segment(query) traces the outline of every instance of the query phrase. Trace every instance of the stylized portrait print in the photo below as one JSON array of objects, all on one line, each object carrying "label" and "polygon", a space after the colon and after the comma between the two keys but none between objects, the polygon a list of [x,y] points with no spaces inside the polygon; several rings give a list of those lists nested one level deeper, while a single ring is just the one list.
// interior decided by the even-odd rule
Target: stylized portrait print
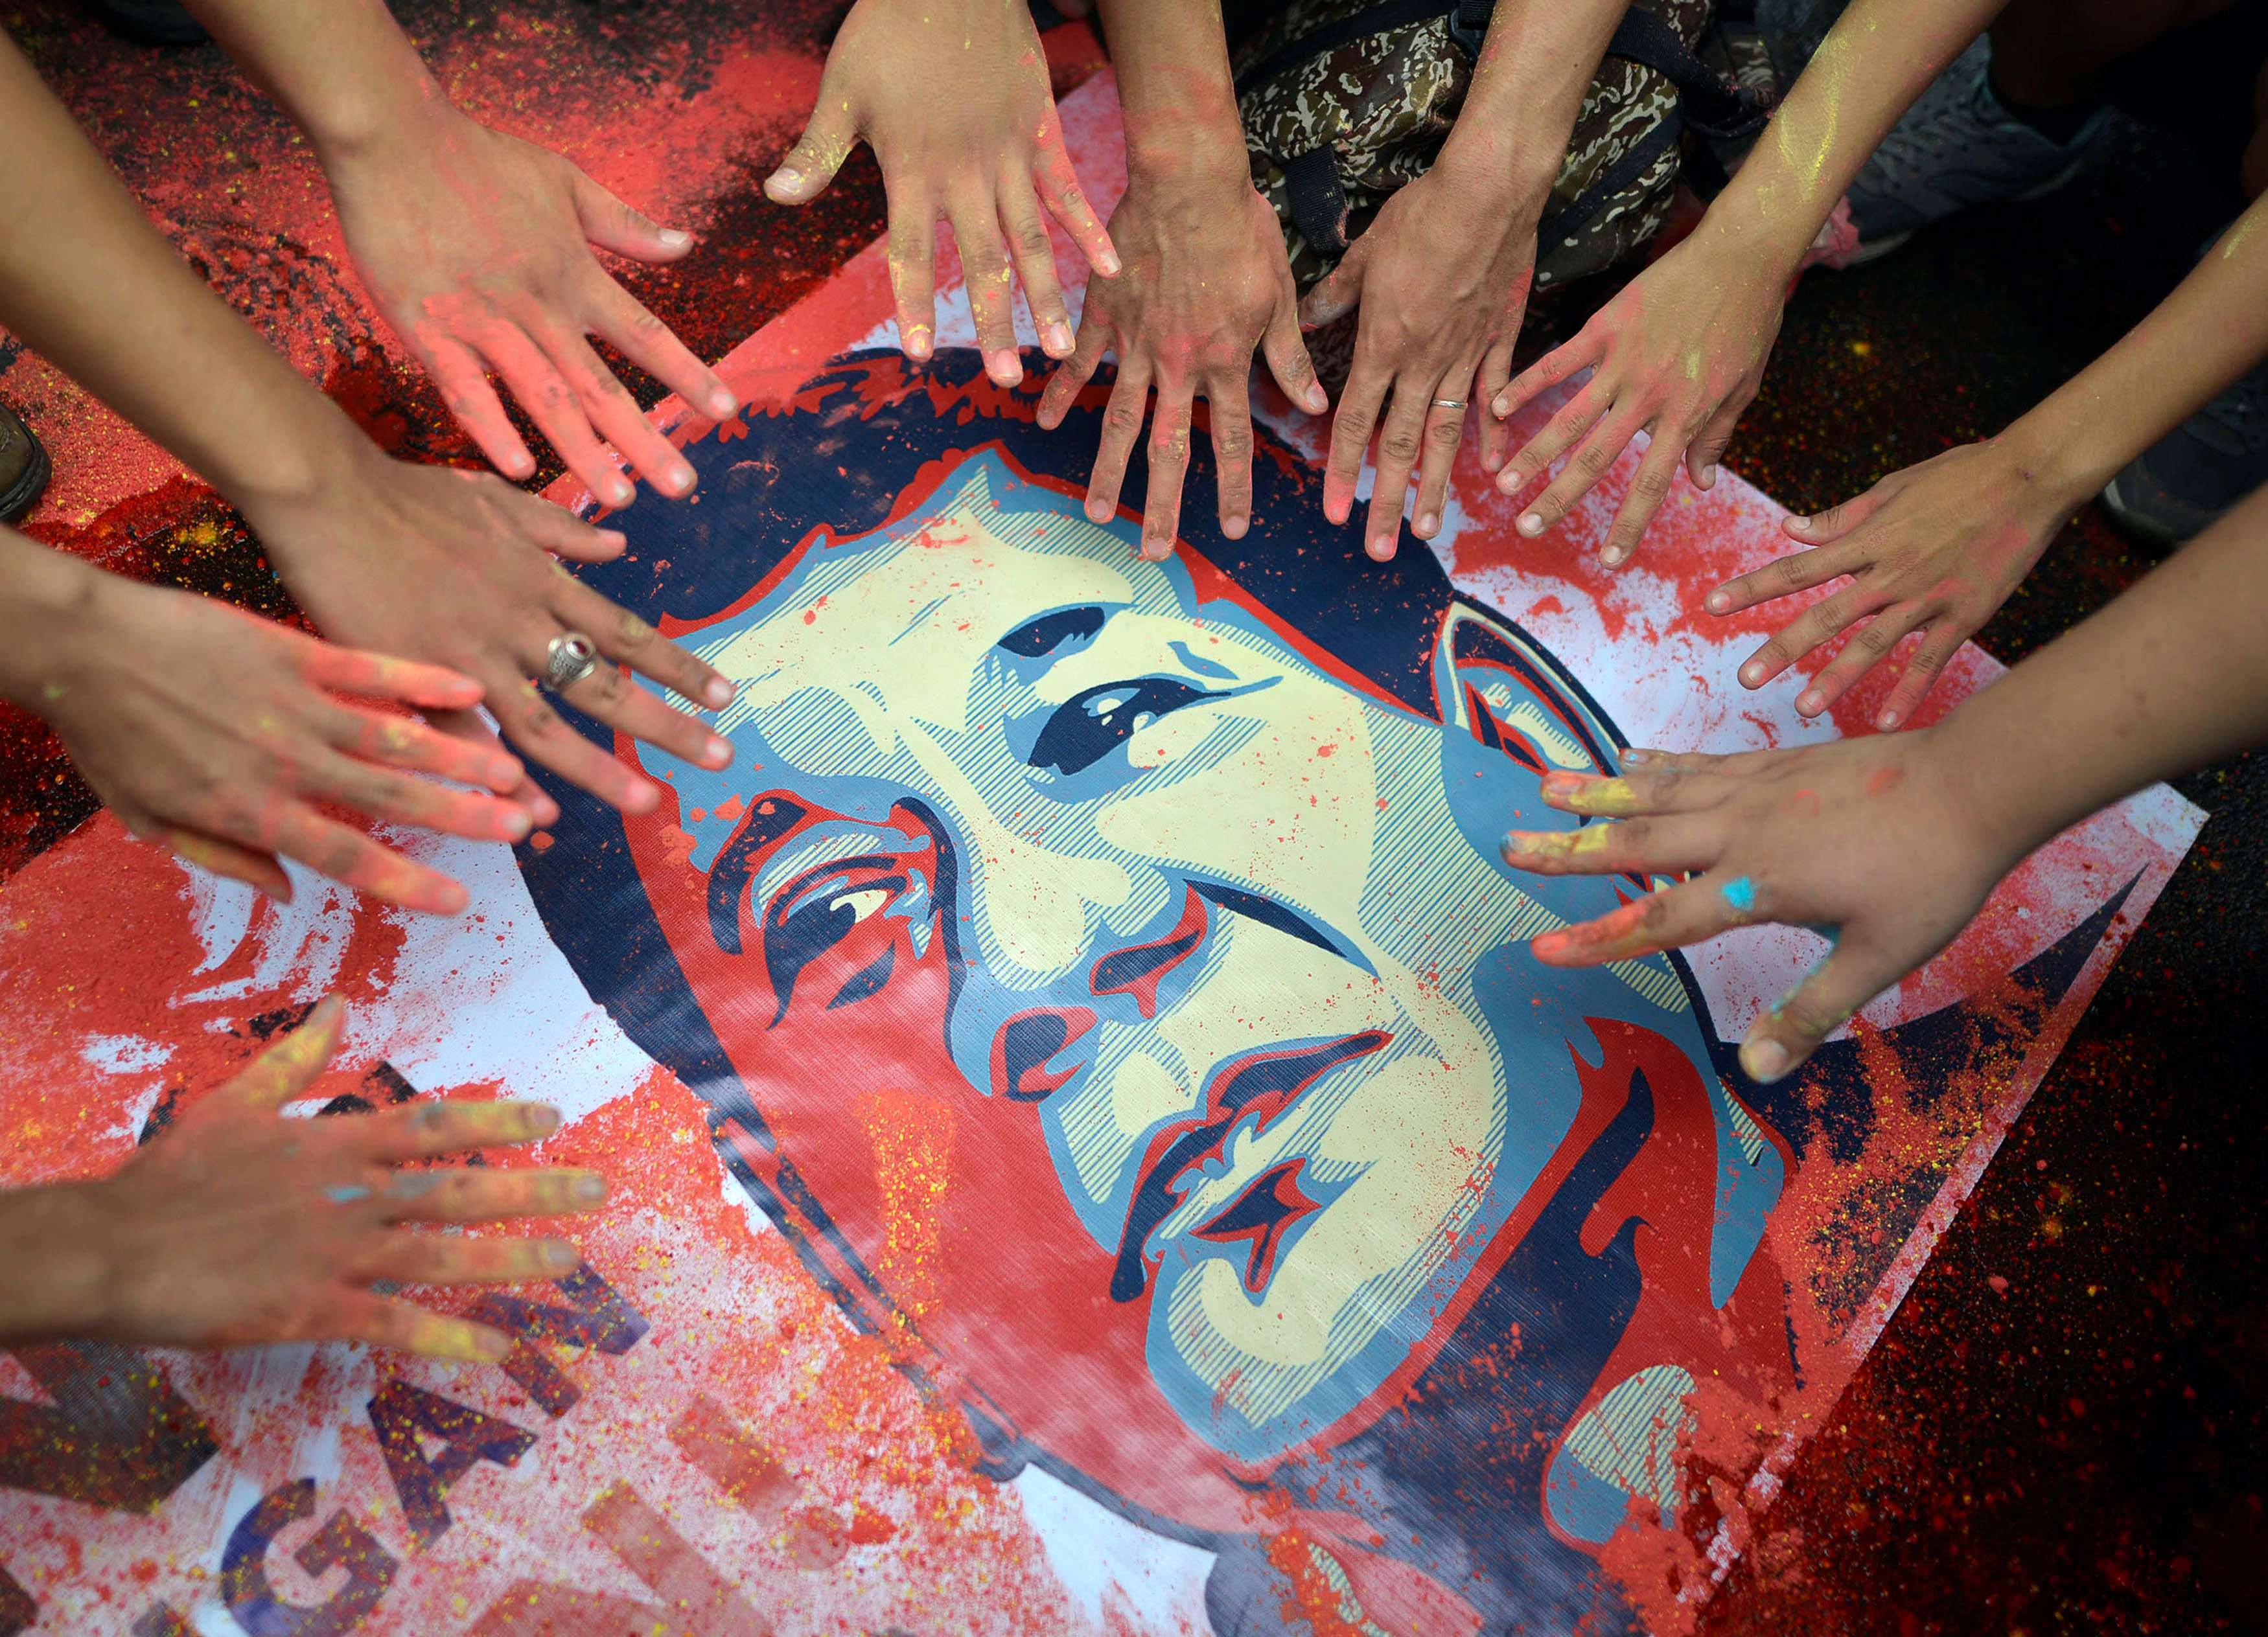
[{"label": "stylized portrait print", "polygon": [[[1220,1552],[1211,1602],[1217,1630],[1271,1630],[1271,1584],[1316,1572],[1392,1628],[1453,1629],[1580,1612],[1603,1600],[1586,1555],[1639,1503],[1675,1509],[1668,1452],[1684,1396],[1705,1373],[1762,1399],[1792,1375],[1779,1277],[1759,1246],[1790,1162],[1784,1144],[1721,1080],[1697,991],[1674,957],[1572,973],[1541,967],[1526,941],[1647,890],[1646,880],[1516,876],[1496,855],[1506,826],[1574,823],[1538,800],[1546,771],[1611,769],[1616,737],[1577,685],[1514,627],[1452,594],[1429,554],[1381,568],[1322,535],[1290,455],[1263,451],[1253,540],[1194,539],[1167,564],[1140,562],[1134,521],[1088,522],[1055,460],[1079,437],[1037,438],[1026,406],[949,356],[932,377],[906,378],[894,358],[850,359],[747,436],[687,451],[709,464],[697,523],[608,584],[733,679],[733,767],[720,774],[624,745],[674,797],[643,821],[576,802],[530,888],[593,994],[707,1099],[733,1169],[860,1323],[887,1328],[1002,1472],[1030,1461],[1143,1523]],[[556,918],[551,869],[598,877],[616,915]]]}]

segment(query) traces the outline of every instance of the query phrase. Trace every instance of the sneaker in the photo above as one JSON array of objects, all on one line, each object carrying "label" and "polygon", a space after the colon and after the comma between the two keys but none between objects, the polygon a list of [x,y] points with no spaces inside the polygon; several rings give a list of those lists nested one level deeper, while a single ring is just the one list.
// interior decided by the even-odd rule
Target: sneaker
[{"label": "sneaker", "polygon": [[2116,523],[2134,538],[2168,549],[2189,541],[2268,481],[2268,363],[2262,363],[2122,470],[2105,486],[2101,499]]},{"label": "sneaker", "polygon": [[150,45],[188,45],[206,42],[211,36],[177,0],[82,0],[86,7],[114,33],[136,43]]},{"label": "sneaker", "polygon": [[4,404],[0,404],[0,524],[13,523],[28,512],[41,496],[50,474],[49,457],[26,424]]},{"label": "sneaker", "polygon": [[1867,261],[1903,244],[1914,231],[1976,204],[2036,199],[2067,184],[2111,120],[2109,106],[2096,109],[2068,143],[2056,143],[2008,113],[1990,88],[1990,36],[1979,39],[1940,76],[1893,128],[1855,179],[1848,195],[1860,243],[1853,261]]}]

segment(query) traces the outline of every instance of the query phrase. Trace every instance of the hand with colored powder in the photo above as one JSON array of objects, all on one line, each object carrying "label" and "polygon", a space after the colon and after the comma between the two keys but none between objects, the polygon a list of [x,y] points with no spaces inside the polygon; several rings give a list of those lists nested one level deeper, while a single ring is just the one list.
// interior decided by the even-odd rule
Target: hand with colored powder
[{"label": "hand with colored powder", "polygon": [[214,1347],[291,1342],[354,1341],[444,1359],[495,1362],[510,1352],[511,1339],[488,1325],[439,1315],[388,1293],[394,1285],[473,1286],[559,1279],[580,1263],[575,1246],[560,1238],[469,1237],[417,1229],[590,1212],[605,1200],[604,1180],[593,1171],[541,1167],[434,1169],[423,1163],[452,1154],[535,1142],[558,1129],[557,1112],[541,1104],[440,1100],[372,1113],[296,1119],[282,1112],[316,1086],[336,1046],[347,1009],[333,995],[236,1076],[188,1105],[107,1178],[0,1193],[0,1343],[67,1339]]},{"label": "hand with colored powder", "polygon": [[1788,519],[1786,532],[1805,548],[1718,587],[1705,599],[1712,613],[1728,614],[1849,576],[1849,583],[1809,606],[1748,659],[1739,672],[1742,686],[1756,689],[1856,624],[1842,651],[1798,694],[1796,709],[1815,716],[1912,635],[1923,634],[1874,720],[1884,732],[1907,723],[1959,649],[2001,606],[2078,509],[2124,466],[2268,354],[2268,198],[2263,198],[2233,224],[2176,289],[2116,346],[1995,439],[1960,447],[1886,476],[1864,494],[1815,518]]},{"label": "hand with colored powder", "polygon": [[1852,0],[1731,181],[1690,237],[1638,275],[1569,340],[1492,399],[1491,414],[1504,420],[1545,391],[1590,370],[1592,378],[1498,473],[1498,489],[1514,495],[1572,450],[1563,471],[1517,518],[1521,533],[1538,537],[1563,519],[1642,431],[1650,443],[1600,555],[1609,567],[1627,562],[1684,464],[1693,482],[1707,488],[1739,418],[1757,390],[1792,282],[1852,179],[1898,117],[1999,10],[2000,0]]},{"label": "hand with colored powder", "polygon": [[375,0],[195,0],[188,9],[301,125],[327,174],[351,258],[379,312],[438,384],[453,415],[499,471],[516,480],[533,476],[537,466],[487,378],[500,378],[578,480],[604,505],[627,505],[633,491],[612,450],[666,494],[682,496],[694,486],[694,470],[653,426],[585,338],[598,335],[706,416],[730,415],[738,405],[724,383],[604,268],[593,247],[651,265],[678,261],[692,248],[688,233],[656,225],[557,154],[478,123],[452,105],[385,6]]},{"label": "hand with colored powder", "polygon": [[1207,399],[1217,474],[1219,525],[1227,538],[1241,539],[1250,525],[1252,436],[1248,384],[1256,349],[1292,404],[1317,414],[1329,406],[1299,332],[1296,290],[1275,215],[1251,183],[1217,6],[1196,0],[1146,0],[1106,8],[1125,111],[1130,184],[1110,224],[1126,266],[1110,284],[1089,286],[1074,353],[1050,378],[1037,414],[1042,427],[1057,428],[1109,351],[1118,358],[1086,500],[1087,515],[1100,523],[1115,515],[1124,475],[1156,389],[1142,533],[1143,554],[1161,561],[1174,547],[1197,395]]},{"label": "hand with colored powder", "polygon": [[[504,799],[526,777],[512,755],[438,733],[411,717],[351,701],[379,701],[433,713],[467,710],[481,698],[480,684],[447,670],[342,649],[196,595],[129,582],[0,528],[0,622],[13,635],[0,655],[0,694],[48,720],[87,782],[131,833],[288,902],[292,886],[279,861],[288,857],[385,901],[433,913],[455,913],[466,906],[465,888],[320,811],[329,804],[372,818],[476,840],[518,841],[531,827],[526,809]],[[472,788],[462,790],[410,775],[429,773]]]},{"label": "hand with colored powder", "polygon": [[940,219],[950,221],[987,373],[1003,387],[1020,382],[1011,286],[1020,276],[1042,350],[1052,358],[1070,356],[1074,340],[1042,209],[1058,222],[1096,273],[1108,280],[1119,271],[1118,252],[1086,198],[1066,150],[1038,37],[1025,0],[858,0],[843,23],[828,56],[812,117],[799,143],[765,183],[766,195],[779,204],[804,205],[823,192],[858,140],[873,148],[888,191],[888,258],[902,346],[909,358],[925,361],[934,350],[934,229]]},{"label": "hand with colored powder", "polygon": [[1594,921],[1542,934],[1531,947],[1545,965],[1593,966],[1701,942],[1750,922],[1780,922],[1825,934],[1831,944],[1823,960],[1751,1026],[1740,1050],[1742,1069],[1759,1083],[1781,1079],[1873,997],[1913,972],[1960,933],[1984,907],[1995,885],[2025,856],[2075,822],[2145,785],[2268,740],[2268,491],[2262,491],[2105,609],[2027,659],[1931,728],[1801,748],[1712,757],[1631,750],[1617,777],[1550,774],[1543,785],[1547,804],[1580,818],[1577,827],[1507,833],[1502,855],[1513,868],[1547,874],[1695,874]]}]

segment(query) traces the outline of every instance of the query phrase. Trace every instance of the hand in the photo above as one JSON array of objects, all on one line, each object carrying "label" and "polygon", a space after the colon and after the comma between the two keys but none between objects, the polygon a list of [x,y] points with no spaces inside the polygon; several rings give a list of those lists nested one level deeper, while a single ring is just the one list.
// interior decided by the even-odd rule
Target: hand
[{"label": "hand", "polygon": [[873,147],[887,187],[889,263],[902,345],[909,358],[925,361],[934,349],[933,228],[941,216],[951,222],[988,375],[1004,387],[1022,379],[1011,303],[1011,254],[1045,353],[1057,359],[1071,354],[1074,341],[1040,205],[1060,223],[1097,273],[1108,279],[1119,272],[1118,253],[1083,194],[1065,148],[1038,38],[1024,0],[858,0],[830,49],[813,116],[797,145],[764,186],[778,204],[802,205],[823,192],[858,139]]},{"label": "hand", "polygon": [[[1304,324],[1322,327],[1359,305],[1360,317],[1351,371],[1336,416],[1324,490],[1325,516],[1336,525],[1350,518],[1364,459],[1374,430],[1379,439],[1378,466],[1366,523],[1366,551],[1378,562],[1395,555],[1413,466],[1418,474],[1413,534],[1428,540],[1440,530],[1448,483],[1468,411],[1438,402],[1493,396],[1505,384],[1533,275],[1535,226],[1542,197],[1521,203],[1507,198],[1500,187],[1472,181],[1444,153],[1443,162],[1393,195],[1331,274],[1310,290],[1300,310]],[[1492,468],[1506,442],[1501,426],[1483,418],[1484,462]]]},{"label": "hand", "polygon": [[1818,716],[1913,631],[1926,634],[1875,720],[1879,730],[1891,731],[1911,716],[1961,646],[1990,618],[2033,566],[2079,501],[2036,480],[2021,459],[2002,443],[1962,445],[1884,478],[1862,496],[1811,518],[1790,518],[1786,532],[1808,547],[1709,592],[1705,604],[1713,613],[1729,613],[1848,575],[1852,583],[1814,605],[1755,652],[1738,672],[1742,686],[1755,689],[1862,618],[1868,620],[1795,700],[1799,713]]},{"label": "hand", "polygon": [[705,415],[729,416],[738,405],[721,380],[604,269],[592,246],[651,264],[677,261],[691,248],[689,234],[658,227],[555,153],[484,127],[439,101],[436,92],[424,119],[396,121],[388,140],[325,154],[325,166],[351,258],[381,313],[439,385],[453,415],[500,472],[518,481],[537,469],[485,375],[491,369],[519,400],[575,477],[608,507],[626,506],[634,493],[601,438],[666,493],[684,496],[696,482],[692,466],[644,417],[634,399],[585,340],[596,334]]},{"label": "hand", "polygon": [[410,777],[418,771],[505,793],[524,782],[522,765],[497,746],[466,744],[405,717],[346,703],[337,694],[396,701],[430,711],[465,711],[481,697],[480,684],[448,670],[338,648],[212,600],[99,574],[92,576],[88,621],[59,647],[38,705],[91,786],[133,834],[158,841],[195,863],[288,900],[292,890],[278,856],[292,859],[392,904],[452,914],[468,902],[463,886],[320,812],[330,803],[376,818],[476,840],[518,841],[528,833],[528,813],[513,803]]},{"label": "hand", "polygon": [[1231,166],[1161,180],[1134,175],[1110,225],[1126,259],[1123,275],[1107,285],[1089,287],[1074,354],[1050,378],[1037,412],[1042,427],[1057,428],[1108,350],[1119,360],[1086,502],[1086,516],[1100,523],[1114,517],[1129,458],[1144,422],[1149,391],[1157,387],[1158,407],[1151,439],[1141,550],[1152,561],[1169,556],[1177,535],[1182,488],[1188,464],[1194,397],[1201,392],[1209,401],[1220,531],[1230,540],[1243,537],[1251,509],[1249,373],[1256,347],[1291,401],[1317,414],[1329,406],[1300,335],[1295,289],[1274,213],[1250,183],[1239,143]]},{"label": "hand", "polygon": [[476,1237],[410,1231],[403,1223],[463,1223],[592,1211],[605,1199],[604,1181],[596,1172],[558,1169],[396,1169],[401,1165],[477,1148],[526,1144],[558,1129],[556,1111],[527,1102],[434,1102],[373,1114],[290,1119],[280,1111],[320,1077],[337,1041],[346,1007],[335,995],[239,1075],[189,1107],[104,1181],[84,1187],[85,1234],[99,1252],[99,1300],[80,1332],[134,1344],[217,1347],[318,1340],[358,1341],[440,1358],[496,1362],[510,1351],[511,1339],[490,1327],[434,1314],[372,1289],[375,1284],[471,1285],[554,1279],[573,1271],[581,1259],[564,1240]]},{"label": "hand", "polygon": [[1701,872],[1697,879],[1653,892],[1598,920],[1538,936],[1531,949],[1546,965],[1593,966],[1701,942],[1737,926],[1770,921],[1829,931],[1834,945],[1824,959],[1752,1026],[1740,1050],[1742,1069],[1760,1083],[1780,1080],[1871,998],[1925,963],[1964,928],[2027,848],[1975,818],[1986,808],[1963,789],[1963,773],[1933,729],[1891,739],[1874,738],[1723,757],[1629,751],[1630,771],[1616,779],[1556,772],[1543,781],[1545,803],[1564,811],[1622,822],[1505,836],[1502,855],[1514,867],[1545,874]]},{"label": "hand", "polygon": [[1719,460],[1741,415],[1755,396],[1782,319],[1786,284],[1774,269],[1708,236],[1705,225],[1634,279],[1593,316],[1578,334],[1524,371],[1491,404],[1496,417],[1506,419],[1548,388],[1589,367],[1593,377],[1498,472],[1498,490],[1512,496],[1572,448],[1575,451],[1558,475],[1517,520],[1519,532],[1532,539],[1553,525],[1606,473],[1638,431],[1647,432],[1650,444],[1600,554],[1604,564],[1616,567],[1633,554],[1652,518],[1669,493],[1681,458],[1694,484],[1712,488]]},{"label": "hand", "polygon": [[[526,757],[624,811],[644,812],[659,801],[656,787],[564,723],[528,679],[543,672],[551,640],[571,630],[586,635],[605,660],[560,696],[600,723],[701,766],[721,768],[731,760],[731,744],[622,674],[624,665],[714,709],[730,701],[733,687],[723,677],[632,614],[575,580],[556,560],[605,562],[624,547],[621,533],[594,530],[562,509],[483,474],[389,460],[366,449],[338,459],[333,481],[311,498],[254,501],[245,510],[283,578],[319,628],[337,638],[448,666],[476,681],[503,731]],[[556,819],[556,804],[527,781],[512,793],[539,825]],[[494,743],[478,719],[462,711],[438,723],[468,740]]]}]

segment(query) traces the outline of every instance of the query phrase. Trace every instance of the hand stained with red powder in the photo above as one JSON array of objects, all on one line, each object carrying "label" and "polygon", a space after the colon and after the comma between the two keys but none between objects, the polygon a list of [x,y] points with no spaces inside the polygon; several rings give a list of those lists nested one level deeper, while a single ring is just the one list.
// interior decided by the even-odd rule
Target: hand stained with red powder
[{"label": "hand stained with red powder", "polygon": [[441,1358],[495,1362],[509,1352],[511,1340],[491,1327],[436,1314],[373,1288],[381,1285],[481,1285],[558,1279],[578,1265],[577,1250],[561,1238],[478,1237],[418,1231],[411,1228],[590,1212],[605,1199],[605,1182],[596,1172],[552,1168],[403,1168],[450,1154],[536,1141],[557,1130],[556,1111],[534,1103],[449,1101],[313,1119],[285,1118],[283,1106],[309,1092],[336,1047],[347,1008],[335,995],[235,1077],[192,1104],[105,1180],[9,1193],[0,1212],[0,1241],[39,1254],[11,1260],[40,1267],[40,1290],[11,1289],[0,1305],[0,1340],[87,1336],[133,1344],[215,1347],[328,1340],[357,1341]]},{"label": "hand stained with red powder", "polygon": [[632,487],[605,444],[668,496],[683,496],[695,485],[691,466],[645,419],[631,396],[585,339],[598,334],[705,415],[729,415],[738,405],[722,381],[604,269],[593,246],[650,264],[676,261],[692,248],[690,234],[658,226],[556,154],[479,124],[434,96],[421,118],[394,121],[382,140],[325,155],[328,176],[352,260],[382,314],[439,385],[453,415],[501,472],[516,480],[532,475],[536,463],[509,421],[487,374],[500,376],[575,476],[603,503],[618,508],[632,499]]},{"label": "hand stained with red powder", "polygon": [[1004,387],[1021,381],[1011,286],[1020,277],[1043,352],[1058,359],[1071,353],[1073,338],[1042,208],[1062,225],[1097,274],[1108,280],[1119,272],[1119,254],[1086,197],[1066,150],[1038,37],[1025,0],[858,0],[836,37],[809,122],[795,147],[764,184],[774,202],[802,206],[823,192],[858,140],[873,148],[888,192],[888,257],[902,345],[909,358],[926,360],[934,349],[934,229],[940,219],[950,221],[988,375]]}]

